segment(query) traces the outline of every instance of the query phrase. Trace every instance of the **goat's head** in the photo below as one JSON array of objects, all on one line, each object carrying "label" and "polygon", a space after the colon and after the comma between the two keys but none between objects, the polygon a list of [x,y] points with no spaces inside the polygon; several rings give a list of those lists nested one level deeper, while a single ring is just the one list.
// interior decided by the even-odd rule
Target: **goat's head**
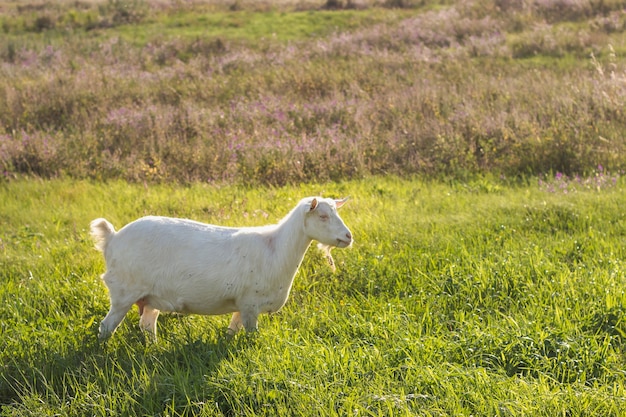
[{"label": "goat's head", "polygon": [[304,232],[311,238],[327,246],[343,248],[351,246],[353,239],[350,231],[337,213],[337,209],[343,206],[349,198],[337,200],[314,197],[306,200],[305,209]]}]

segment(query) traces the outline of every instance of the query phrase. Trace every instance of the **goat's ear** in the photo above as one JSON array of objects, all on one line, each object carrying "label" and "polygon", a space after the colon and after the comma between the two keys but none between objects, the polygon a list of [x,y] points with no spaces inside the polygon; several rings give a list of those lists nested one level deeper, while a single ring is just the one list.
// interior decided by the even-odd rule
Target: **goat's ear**
[{"label": "goat's ear", "polygon": [[311,211],[315,210],[318,205],[318,201],[317,198],[313,198],[310,204],[310,207],[309,211]]},{"label": "goat's ear", "polygon": [[338,209],[340,208],[348,201],[350,197],[349,196],[339,200],[335,200],[336,206]]}]

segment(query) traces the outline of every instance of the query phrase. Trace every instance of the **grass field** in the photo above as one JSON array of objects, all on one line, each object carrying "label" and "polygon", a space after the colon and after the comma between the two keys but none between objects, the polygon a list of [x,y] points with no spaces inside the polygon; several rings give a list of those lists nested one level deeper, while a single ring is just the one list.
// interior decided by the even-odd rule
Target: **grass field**
[{"label": "grass field", "polygon": [[[625,190],[626,4],[623,0],[537,1],[493,0],[282,0],[278,1],[0,0],[0,416],[546,416],[626,416],[626,195]],[[136,309],[107,343],[97,341],[97,328],[108,309],[108,294],[99,277],[105,265],[89,238],[88,223],[103,215],[118,227],[149,213],[235,226],[275,223],[304,195],[352,196],[341,214],[357,240],[352,250],[335,250],[335,274],[315,246],[308,252],[284,310],[260,319],[258,334],[223,337],[230,317],[164,315],[159,322],[160,341],[152,343],[138,330]]]},{"label": "grass field", "polygon": [[[127,0],[32,2],[0,1],[0,174],[8,179],[27,175],[105,180],[124,179],[136,182],[230,182],[270,185],[365,178],[374,175],[448,177],[462,179],[485,174],[521,177],[554,171],[588,175],[599,163],[613,170],[625,169],[626,135],[624,112],[626,92],[626,23],[625,0],[536,1],[490,0],[456,1],[432,0],[283,1],[279,2],[196,0],[192,2]],[[339,5],[338,10],[322,7],[328,3]]]},{"label": "grass field", "polygon": [[[149,186],[65,180],[11,182],[0,185],[1,238],[0,243],[0,414],[4,416],[109,416],[252,415],[591,416],[622,416],[626,412],[625,229],[625,186],[621,178],[600,173],[589,179],[546,178],[523,185],[511,185],[498,180],[444,183],[384,178],[272,188],[155,185]],[[138,314],[133,310],[115,335],[106,343],[97,342],[96,328],[108,309],[107,291],[99,278],[105,267],[86,230],[90,219],[105,215],[118,227],[144,214],[176,215],[227,225],[255,225],[278,221],[301,196],[316,194],[353,197],[341,214],[357,239],[353,250],[335,250],[337,272],[333,274],[316,247],[308,252],[287,305],[277,314],[261,317],[257,336],[241,334],[229,341],[222,336],[229,318],[167,315],[160,321],[160,342],[149,343],[137,328]]]}]

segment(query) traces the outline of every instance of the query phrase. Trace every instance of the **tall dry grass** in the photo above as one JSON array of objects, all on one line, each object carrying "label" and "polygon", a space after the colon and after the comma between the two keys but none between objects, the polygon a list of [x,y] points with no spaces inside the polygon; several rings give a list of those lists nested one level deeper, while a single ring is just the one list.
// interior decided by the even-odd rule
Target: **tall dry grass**
[{"label": "tall dry grass", "polygon": [[[376,13],[379,6],[405,6],[395,19],[347,30],[338,27],[331,35],[298,37],[284,41],[272,36],[247,41],[245,23],[239,28],[241,37],[187,36],[180,17],[236,9],[227,13],[269,13],[247,3],[171,3],[115,2],[60,4],[54,9],[22,6],[4,12],[1,23],[7,36],[0,39],[0,161],[5,178],[23,174],[104,179],[247,182],[277,184],[300,181],[351,178],[383,173],[461,176],[487,172],[511,176],[548,172],[583,173],[601,164],[610,169],[623,169],[625,68],[619,59],[626,23],[622,1],[486,1],[416,4],[338,2],[339,11],[322,11],[328,4],[287,2],[271,19],[294,13]],[[182,28],[177,35],[150,34],[145,27],[177,19]]]}]

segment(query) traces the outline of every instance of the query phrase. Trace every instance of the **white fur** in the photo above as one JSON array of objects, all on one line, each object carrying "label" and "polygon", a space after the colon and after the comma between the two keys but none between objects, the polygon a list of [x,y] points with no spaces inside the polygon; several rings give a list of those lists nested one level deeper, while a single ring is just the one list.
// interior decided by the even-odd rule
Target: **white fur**
[{"label": "white fur", "polygon": [[109,312],[100,325],[100,339],[112,335],[134,303],[139,306],[141,328],[150,332],[156,339],[156,324],[160,309],[165,311],[211,315],[234,312],[228,331],[234,335],[242,326],[248,331],[256,331],[258,314],[278,311],[287,300],[295,275],[312,240],[329,247],[349,247],[353,237],[336,211],[347,201],[312,197],[301,200],[295,208],[276,225],[257,227],[231,228],[200,223],[192,220],[150,216],[141,218],[127,225],[117,232],[107,220],[100,218],[91,222],[91,233],[96,242],[96,247],[104,253],[107,270],[102,277],[109,290],[111,305]]}]

